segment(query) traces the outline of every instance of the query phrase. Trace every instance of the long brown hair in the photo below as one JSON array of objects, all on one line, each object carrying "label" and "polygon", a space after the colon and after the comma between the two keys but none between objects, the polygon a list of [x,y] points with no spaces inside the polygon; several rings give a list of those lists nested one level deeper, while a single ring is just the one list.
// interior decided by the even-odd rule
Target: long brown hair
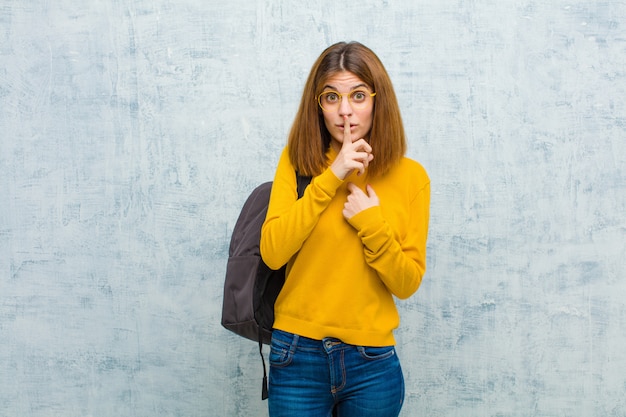
[{"label": "long brown hair", "polygon": [[345,71],[351,72],[371,87],[376,94],[374,98],[373,120],[369,138],[369,142],[373,149],[374,159],[368,166],[368,175],[375,176],[384,174],[390,167],[399,162],[406,152],[406,139],[398,103],[390,78],[380,59],[367,47],[357,42],[341,42],[328,47],[319,57],[314,64],[305,85],[299,108],[288,138],[289,155],[293,166],[303,175],[319,175],[326,167],[325,153],[331,142],[331,136],[325,126],[322,112],[317,102],[317,96],[321,93],[326,80],[338,72]]}]

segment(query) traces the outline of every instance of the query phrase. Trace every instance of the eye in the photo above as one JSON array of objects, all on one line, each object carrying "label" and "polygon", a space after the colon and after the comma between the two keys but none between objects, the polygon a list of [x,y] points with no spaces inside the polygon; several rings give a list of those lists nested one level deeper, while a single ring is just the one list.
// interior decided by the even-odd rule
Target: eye
[{"label": "eye", "polygon": [[358,91],[353,91],[351,94],[352,101],[357,103],[361,103],[365,101],[367,98],[369,94],[363,91],[357,90]]},{"label": "eye", "polygon": [[338,93],[330,91],[331,92],[327,92],[323,93],[323,97],[324,101],[330,104],[335,103],[339,101],[339,97]]}]

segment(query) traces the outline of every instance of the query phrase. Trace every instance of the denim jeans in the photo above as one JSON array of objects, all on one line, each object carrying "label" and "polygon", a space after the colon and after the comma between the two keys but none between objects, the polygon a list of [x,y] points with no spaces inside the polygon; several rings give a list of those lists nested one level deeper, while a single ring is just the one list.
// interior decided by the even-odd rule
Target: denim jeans
[{"label": "denim jeans", "polygon": [[333,415],[340,417],[397,417],[404,401],[404,380],[400,364],[394,347],[366,347],[349,345],[333,338],[314,340],[274,329],[271,343],[269,385],[269,417],[329,417]]}]

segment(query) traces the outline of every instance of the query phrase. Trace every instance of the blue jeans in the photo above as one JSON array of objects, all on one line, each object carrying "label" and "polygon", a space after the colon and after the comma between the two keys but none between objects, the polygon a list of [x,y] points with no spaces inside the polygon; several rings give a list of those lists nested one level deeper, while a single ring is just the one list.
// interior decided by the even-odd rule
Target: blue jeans
[{"label": "blue jeans", "polygon": [[334,408],[337,417],[397,417],[404,401],[404,380],[400,364],[394,347],[366,347],[349,345],[333,338],[314,340],[274,329],[271,343],[269,385],[269,416],[274,417],[331,417]]}]

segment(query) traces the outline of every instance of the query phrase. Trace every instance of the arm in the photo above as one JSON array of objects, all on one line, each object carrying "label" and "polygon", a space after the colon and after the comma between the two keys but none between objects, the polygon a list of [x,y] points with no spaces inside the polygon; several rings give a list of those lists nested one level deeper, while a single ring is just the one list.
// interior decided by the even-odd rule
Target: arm
[{"label": "arm", "polygon": [[297,192],[295,170],[289,159],[287,148],[282,154],[278,165],[272,188],[267,215],[261,231],[260,251],[264,262],[272,269],[278,269],[287,263],[300,249],[303,243],[308,237],[315,226],[322,212],[327,208],[339,187],[343,181],[337,178],[330,169],[326,169],[322,174],[313,178],[302,198],[298,199]]},{"label": "arm", "polygon": [[[400,298],[409,298],[419,287],[426,268],[426,243],[428,230],[430,195],[430,186],[428,181],[410,201],[409,221],[403,233],[396,234],[385,220],[380,206],[374,205],[359,212],[348,219],[349,223],[355,228],[362,241],[366,261],[375,270],[388,289],[396,296]],[[367,198],[376,197],[372,190],[369,186]]]}]

